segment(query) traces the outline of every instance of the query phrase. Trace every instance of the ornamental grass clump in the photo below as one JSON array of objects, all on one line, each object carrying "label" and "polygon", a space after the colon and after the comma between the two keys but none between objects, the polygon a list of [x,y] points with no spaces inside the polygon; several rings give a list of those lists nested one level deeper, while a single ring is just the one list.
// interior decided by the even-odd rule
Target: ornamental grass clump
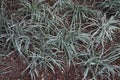
[{"label": "ornamental grass clump", "polygon": [[[120,65],[113,63],[120,59],[120,50],[119,43],[115,42],[117,38],[119,41],[119,35],[115,36],[119,33],[120,29],[119,10],[116,6],[118,6],[117,1],[114,3],[111,2],[114,0],[108,1],[102,1],[98,4],[96,0],[92,1],[95,2],[91,4],[92,0],[87,2],[86,0],[81,1],[65,0],[19,0],[20,7],[15,11],[11,13],[7,14],[8,7],[6,4],[5,0],[0,0],[0,37],[0,61],[3,56],[8,56],[12,54],[17,54],[21,58],[25,59],[26,66],[20,75],[25,76],[26,73],[31,76],[31,80],[36,80],[41,77],[42,80],[46,79],[47,80],[49,79],[49,74],[54,75],[56,74],[61,77],[66,77],[65,73],[71,69],[71,66],[74,66],[73,70],[74,69],[76,77],[82,80],[99,80],[97,79],[104,80],[104,79],[111,80],[115,80],[115,77],[120,75]],[[0,73],[9,73],[9,71],[5,71],[12,66],[8,66],[5,70],[1,70]],[[112,15],[107,12],[112,10],[115,9]],[[16,18],[15,15],[19,15],[20,19]],[[107,4],[110,1],[111,5]],[[105,8],[108,11],[104,11]],[[1,60],[0,63],[3,64]],[[68,78],[63,78],[68,80]],[[79,71],[77,74],[77,70]],[[11,7],[14,5],[14,3]]]}]

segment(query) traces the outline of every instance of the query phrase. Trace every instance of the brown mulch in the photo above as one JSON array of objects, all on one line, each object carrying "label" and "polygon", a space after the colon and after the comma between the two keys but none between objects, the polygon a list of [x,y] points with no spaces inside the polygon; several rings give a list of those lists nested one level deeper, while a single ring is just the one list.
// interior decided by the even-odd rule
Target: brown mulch
[{"label": "brown mulch", "polygon": [[16,54],[18,53],[14,53],[8,56],[3,57],[1,58],[2,64],[0,64],[0,72],[1,70],[0,75],[0,80],[30,80],[30,75],[26,73],[23,77],[21,74],[24,69],[25,69],[27,64],[26,63],[24,59],[20,57],[18,57],[20,56]]}]

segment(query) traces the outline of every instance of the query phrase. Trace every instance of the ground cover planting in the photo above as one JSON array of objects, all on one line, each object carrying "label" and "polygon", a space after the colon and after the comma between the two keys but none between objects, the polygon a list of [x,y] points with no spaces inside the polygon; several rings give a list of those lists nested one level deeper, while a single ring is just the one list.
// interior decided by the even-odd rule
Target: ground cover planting
[{"label": "ground cover planting", "polygon": [[120,18],[120,0],[0,0],[0,80],[119,80],[120,76]]}]

